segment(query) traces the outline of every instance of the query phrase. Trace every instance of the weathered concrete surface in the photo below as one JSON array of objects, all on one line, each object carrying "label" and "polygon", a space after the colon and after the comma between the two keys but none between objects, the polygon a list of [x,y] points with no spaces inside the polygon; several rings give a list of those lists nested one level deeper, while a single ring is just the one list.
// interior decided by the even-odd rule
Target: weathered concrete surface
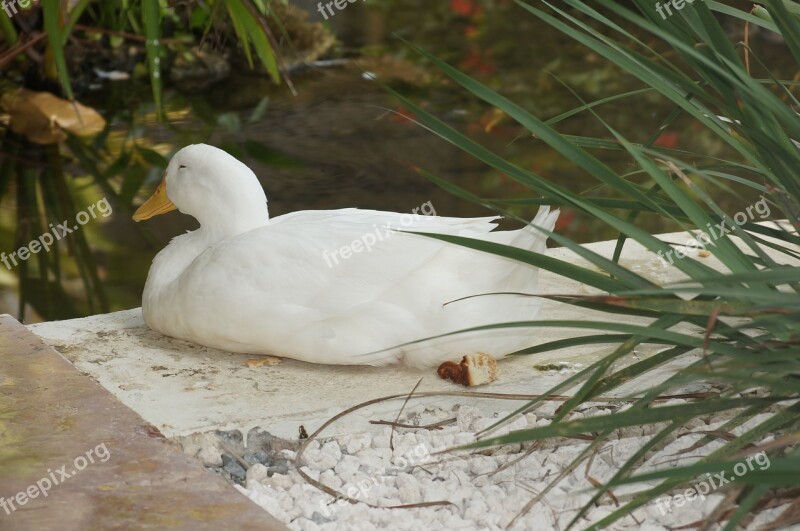
[{"label": "weathered concrete surface", "polygon": [[[266,512],[239,494],[218,475],[204,468],[200,462],[183,455],[174,443],[166,441],[144,420],[99,385],[77,371],[75,367],[9,316],[0,316],[0,498],[0,529],[221,529],[286,529]],[[27,490],[33,498],[17,494]]]},{"label": "weathered concrete surface", "polygon": [[[227,353],[164,337],[146,328],[139,309],[81,319],[32,325],[30,329],[169,437],[216,429],[239,429],[245,431],[257,425],[282,438],[296,438],[301,424],[310,432],[332,416],[356,404],[379,397],[410,392],[420,378],[424,380],[417,391],[465,391],[462,387],[438,379],[434,370],[420,371],[399,367],[377,368],[312,365],[287,359],[275,365],[246,366],[250,356]],[[540,394],[565,378],[565,372],[537,370],[536,366],[564,361],[583,366],[611,352],[616,345],[590,345],[530,356],[521,356],[500,361],[500,380],[473,391]],[[622,257],[622,265],[659,284],[683,279],[682,274],[633,241],[627,242]],[[543,320],[595,320],[647,324],[649,320],[606,314],[545,300],[539,318]],[[356,412],[331,427],[327,433],[348,433],[369,430],[368,418],[395,418],[400,403],[387,402]],[[590,293],[590,288],[546,271],[540,271],[540,294]],[[545,327],[531,330],[532,345],[594,332],[583,330]],[[564,248],[548,249],[548,255],[575,264],[588,266],[587,262]],[[493,411],[515,409],[519,403],[475,400],[476,406]],[[615,241],[593,243],[584,247],[611,258]],[[466,398],[429,398],[441,407],[472,401]],[[687,253],[715,269],[723,268],[713,256],[698,257],[697,250]],[[685,233],[659,236],[672,244],[688,241]],[[675,368],[666,366],[651,372],[652,379],[665,378]],[[662,349],[658,346],[641,346],[635,352],[640,358]],[[630,392],[647,383],[638,380],[619,392]],[[690,363],[691,357],[682,357],[682,363]],[[689,331],[700,335],[699,329]]]},{"label": "weathered concrete surface", "polygon": [[[275,365],[248,367],[245,362],[254,357],[223,352],[168,338],[148,329],[143,322],[139,309],[75,320],[32,325],[30,329],[169,437],[216,429],[248,429],[259,425],[279,437],[296,438],[301,424],[310,432],[334,414],[363,401],[383,396],[410,392],[419,379],[423,378],[419,391],[457,391],[466,389],[438,379],[434,370],[418,371],[400,367],[383,368],[322,366],[287,360]],[[515,393],[542,393],[566,376],[562,372],[536,370],[535,365],[566,361],[583,365],[613,351],[614,345],[593,345],[532,356],[523,356],[500,361],[500,380],[474,390]],[[678,279],[679,274],[633,242],[628,242],[621,263],[658,283]],[[367,419],[381,416],[393,418],[400,405],[392,401],[349,416],[331,428],[331,432],[343,433],[368,429]],[[540,319],[619,320],[619,316],[613,316],[545,300],[540,315]],[[587,287],[542,270],[540,277],[540,293],[589,293]],[[542,328],[531,331],[533,344],[588,333],[584,330]],[[547,254],[572,263],[586,265],[585,261],[566,249],[550,249]],[[611,256],[615,242],[603,242],[586,246],[607,256]],[[516,407],[517,403],[485,402],[479,405],[495,410]],[[659,350],[658,346],[645,346],[636,350],[641,356]],[[437,405],[443,406],[465,400],[435,398]],[[665,240],[685,241],[686,236],[666,235]],[[713,258],[701,258],[713,266]]]}]

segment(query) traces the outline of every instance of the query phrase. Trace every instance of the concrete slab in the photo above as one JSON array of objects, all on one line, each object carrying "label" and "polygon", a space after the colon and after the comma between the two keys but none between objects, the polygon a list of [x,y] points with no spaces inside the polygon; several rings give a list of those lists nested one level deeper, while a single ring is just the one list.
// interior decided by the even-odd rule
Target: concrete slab
[{"label": "concrete slab", "polygon": [[17,530],[36,529],[257,529],[280,530],[286,528],[267,513],[241,495],[218,475],[204,468],[200,462],[182,454],[177,445],[168,441],[143,419],[78,370],[10,316],[0,316],[0,528]]},{"label": "concrete slab", "polygon": [[[139,308],[90,318],[31,325],[31,330],[169,437],[216,429],[249,429],[258,425],[279,437],[296,438],[301,424],[310,432],[325,420],[346,408],[365,400],[392,394],[408,393],[422,377],[421,391],[452,391],[465,389],[439,379],[433,370],[418,371],[400,367],[383,368],[322,366],[287,360],[275,365],[248,367],[245,362],[253,357],[219,351],[168,338],[148,329],[143,322]],[[565,377],[563,373],[538,371],[536,365],[566,361],[583,365],[606,354],[615,347],[602,345],[576,348],[535,356],[522,356],[500,362],[500,379],[489,386],[474,389],[480,391],[519,393],[541,393]],[[637,244],[629,242],[621,263],[641,274],[659,282],[677,279],[679,274]],[[540,315],[542,319],[589,319],[609,320],[609,315],[553,302],[545,301]],[[348,417],[332,429],[334,434],[365,430],[367,416],[392,415],[398,407],[396,403],[387,403]],[[540,292],[545,293],[590,293],[587,287],[543,270],[540,279]],[[539,343],[587,333],[586,331],[544,328],[532,331],[532,342]],[[589,265],[566,249],[550,249],[549,255],[573,263]],[[586,246],[608,256],[612,255],[614,242],[603,242]],[[454,399],[436,399],[439,406],[464,401]],[[641,348],[641,354],[645,355],[658,349],[654,346]],[[493,404],[492,408],[508,409],[511,405]]]}]

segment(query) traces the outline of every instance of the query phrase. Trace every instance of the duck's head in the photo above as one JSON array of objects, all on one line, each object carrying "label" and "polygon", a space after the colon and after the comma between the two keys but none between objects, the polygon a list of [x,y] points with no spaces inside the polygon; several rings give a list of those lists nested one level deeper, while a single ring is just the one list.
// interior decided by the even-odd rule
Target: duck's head
[{"label": "duck's head", "polygon": [[240,232],[266,223],[268,216],[266,196],[255,174],[244,164],[223,150],[204,144],[194,144],[179,150],[172,158],[167,168],[164,178],[153,194],[133,215],[133,219],[138,222],[176,209],[197,219],[202,227],[216,227]]}]

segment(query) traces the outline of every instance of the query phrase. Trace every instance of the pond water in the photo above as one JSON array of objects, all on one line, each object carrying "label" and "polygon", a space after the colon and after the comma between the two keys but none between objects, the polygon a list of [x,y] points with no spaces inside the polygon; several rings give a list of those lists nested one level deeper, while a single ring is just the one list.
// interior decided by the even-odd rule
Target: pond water
[{"label": "pond water", "polygon": [[[456,86],[397,37],[408,39],[506,95],[540,117],[549,118],[581,104],[570,89],[588,102],[640,87],[632,78],[509,2],[401,0],[350,3],[326,22],[339,41],[315,66],[296,66],[290,76],[295,93],[285,84],[276,86],[264,76],[234,65],[229,76],[213,84],[178,81],[167,85],[164,98],[170,122],[161,124],[154,116],[149,87],[142,81],[94,81],[97,90],[85,91],[79,99],[109,118],[113,126],[103,152],[112,158],[133,144],[146,148],[136,163],[120,169],[120,182],[109,180],[116,190],[127,186],[132,205],[138,205],[161,179],[158,155],[167,156],[183,145],[200,141],[223,147],[254,168],[268,194],[271,216],[304,209],[355,207],[406,212],[430,200],[438,214],[452,216],[487,216],[488,210],[443,191],[412,170],[417,166],[486,198],[534,197],[531,192],[504,175],[481,164],[414,123],[406,111],[377,81],[387,84],[479,142],[521,166],[581,193],[598,183],[525,132],[520,126]],[[28,322],[137,307],[151,259],[171,238],[196,226],[193,220],[176,212],[136,225],[130,219],[131,205],[113,204],[114,214],[84,226],[107,303],[105,307],[88,305],[81,278],[65,252],[63,283],[70,305],[53,300],[27,307],[23,317]],[[672,109],[657,98],[645,95],[598,108],[602,118],[637,142],[649,138]],[[719,155],[722,145],[679,118],[656,142],[667,147],[689,146],[694,150]],[[565,210],[557,227],[559,232],[581,242],[611,239],[617,235],[597,221]],[[104,192],[78,163],[67,168],[74,177],[70,183],[78,210],[103,198]],[[14,250],[16,196],[9,192],[0,206],[0,250]],[[16,273],[0,266],[0,313],[19,315]],[[587,136],[609,136],[600,121],[584,113],[559,124],[560,131]],[[599,151],[597,155],[617,170],[624,170],[631,162],[617,151]],[[314,1],[294,3],[309,10],[309,21],[322,21]],[[673,229],[643,217],[641,224],[654,232]],[[536,207],[513,207],[515,213],[532,219]]]}]

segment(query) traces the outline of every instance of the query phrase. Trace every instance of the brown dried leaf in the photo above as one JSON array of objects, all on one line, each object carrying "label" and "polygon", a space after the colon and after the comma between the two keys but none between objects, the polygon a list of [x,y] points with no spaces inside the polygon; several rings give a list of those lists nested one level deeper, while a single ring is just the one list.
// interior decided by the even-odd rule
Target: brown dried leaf
[{"label": "brown dried leaf", "polygon": [[106,121],[97,111],[81,104],[60,98],[49,92],[38,92],[25,89],[21,89],[4,94],[0,100],[0,104],[9,115],[11,131],[25,137],[32,142],[45,145],[57,143],[66,139],[66,131],[79,136],[90,136],[100,133],[105,127]]}]

